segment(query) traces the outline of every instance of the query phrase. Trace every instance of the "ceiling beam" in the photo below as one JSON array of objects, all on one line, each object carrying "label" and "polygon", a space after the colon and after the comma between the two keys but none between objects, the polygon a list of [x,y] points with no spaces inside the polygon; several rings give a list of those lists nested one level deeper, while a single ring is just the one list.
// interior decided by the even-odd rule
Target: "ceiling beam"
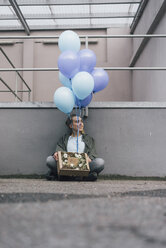
[{"label": "ceiling beam", "polygon": [[[158,12],[150,26],[146,34],[153,34],[161,19],[162,19],[166,12],[166,0],[164,0]],[[147,44],[149,42],[150,38],[144,37],[141,42],[137,50],[133,56],[130,62],[130,67],[136,66],[135,65],[135,64],[140,56],[142,52]]]},{"label": "ceiling beam", "polygon": [[[53,5],[88,5],[113,4],[138,4],[142,1],[140,0],[78,0],[57,0],[34,0],[30,2],[29,0],[17,0],[18,5],[21,6],[36,6]],[[3,0],[0,0],[0,6],[10,6],[10,4]]]},{"label": "ceiling beam", "polygon": [[130,32],[131,34],[135,32],[134,31],[142,15],[147,4],[149,0],[142,0],[138,8],[136,14],[135,12],[135,16],[132,23],[130,27]]},{"label": "ceiling beam", "polygon": [[9,0],[9,1],[15,12],[22,25],[24,29],[28,36],[29,34],[30,36],[30,30],[28,25],[19,7],[16,1],[17,0]]},{"label": "ceiling beam", "polygon": [[[86,24],[64,25],[44,25],[46,26],[40,25],[32,25],[31,27],[31,31],[42,31],[63,30],[70,29],[74,30],[85,29],[83,30],[92,29],[104,29],[112,27],[128,27],[128,24],[125,23],[125,24],[92,24]],[[14,27],[14,30],[13,27],[0,27],[0,32],[9,31],[13,32],[16,31],[23,31],[23,28],[18,27]]]},{"label": "ceiling beam", "polygon": [[[69,14],[65,13],[67,14],[38,14],[24,15],[24,18],[27,20],[31,20],[40,19],[38,20],[45,19],[87,19],[91,18],[91,19],[95,18],[99,19],[98,18],[106,19],[105,18],[109,19],[116,18],[134,18],[135,14],[133,13],[111,13],[113,14],[107,13],[89,14]],[[1,15],[0,18],[2,20],[17,20],[18,18],[16,16],[12,15]]]}]

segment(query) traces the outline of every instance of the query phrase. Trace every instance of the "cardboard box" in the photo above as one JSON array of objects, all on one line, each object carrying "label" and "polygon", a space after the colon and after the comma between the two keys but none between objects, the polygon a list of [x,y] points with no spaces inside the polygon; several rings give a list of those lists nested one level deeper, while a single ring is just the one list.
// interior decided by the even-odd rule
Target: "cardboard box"
[{"label": "cardboard box", "polygon": [[90,170],[89,166],[88,157],[86,153],[81,153],[63,152],[59,151],[58,154],[58,161],[57,165],[58,173],[59,176],[63,175],[64,176],[78,176],[85,177],[89,175]]}]

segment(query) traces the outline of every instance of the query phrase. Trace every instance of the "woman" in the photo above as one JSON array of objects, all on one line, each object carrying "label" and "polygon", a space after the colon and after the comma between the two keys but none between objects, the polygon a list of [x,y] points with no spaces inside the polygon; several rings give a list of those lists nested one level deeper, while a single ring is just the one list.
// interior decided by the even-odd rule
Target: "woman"
[{"label": "woman", "polygon": [[66,134],[62,137],[61,137],[57,143],[56,151],[53,155],[48,157],[46,161],[46,164],[50,170],[47,175],[46,178],[49,180],[53,180],[57,178],[57,167],[58,155],[58,151],[72,152],[76,152],[83,153],[87,153],[88,157],[89,164],[90,170],[88,177],[84,178],[83,179],[83,180],[88,181],[93,181],[97,180],[97,176],[104,168],[104,160],[101,158],[97,158],[94,139],[84,132],[84,124],[82,118],[77,116],[74,113],[72,116],[67,119],[66,124],[69,128],[70,130],[70,134]]}]

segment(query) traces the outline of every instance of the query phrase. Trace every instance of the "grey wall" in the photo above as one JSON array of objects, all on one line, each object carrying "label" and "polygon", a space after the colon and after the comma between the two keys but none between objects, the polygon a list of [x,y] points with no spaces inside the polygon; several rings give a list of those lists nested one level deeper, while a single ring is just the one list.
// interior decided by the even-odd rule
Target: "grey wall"
[{"label": "grey wall", "polygon": [[[166,176],[166,168],[165,164],[166,158],[165,146],[166,142],[166,103],[129,103],[111,102],[103,103],[99,102],[93,103],[89,109],[89,115],[85,122],[85,129],[89,134],[95,138],[98,155],[105,159],[105,167],[104,174],[115,174],[133,176]],[[55,108],[50,104],[40,104],[42,103],[28,104],[1,104],[0,113],[0,175],[19,174],[42,174],[46,172],[45,160],[47,156],[54,152],[55,146],[58,139],[66,130],[64,122],[67,116]]]},{"label": "grey wall", "polygon": [[[40,68],[49,67],[53,68],[57,67],[58,56],[60,55],[60,49],[59,51],[57,40],[49,40],[55,42],[50,44],[46,38],[41,39],[23,40],[16,40],[12,39],[12,36],[25,35],[23,32],[1,32],[0,36],[11,36],[10,44],[8,44],[9,40],[6,40],[6,46],[5,44],[5,40],[0,40],[0,45],[16,67],[33,68]],[[95,52],[97,59],[97,67],[122,66],[128,66],[132,52],[132,43],[131,39],[115,39],[95,38],[93,39],[89,39],[89,49],[91,49]],[[32,90],[31,101],[52,102],[55,90],[62,85],[59,81],[58,76],[58,72],[29,72],[21,72],[23,77],[31,89]],[[93,101],[131,101],[131,72],[117,72],[108,72],[110,80],[106,90],[99,92],[94,96]],[[77,30],[76,32],[80,35],[93,35],[116,34],[129,34],[129,28],[114,28],[95,30]],[[14,72],[1,72],[0,74],[14,91],[15,88],[15,82],[16,80]],[[60,35],[63,31],[52,31],[31,32],[31,36],[47,36]],[[0,93],[0,102],[11,102],[15,101],[15,97],[10,93]],[[9,68],[11,67],[0,51],[0,67]],[[23,101],[28,101],[28,93],[20,94],[19,95]],[[0,81],[0,90],[6,90],[6,88]],[[82,44],[81,49],[85,49],[85,40],[82,39]],[[19,79],[19,90],[27,88],[23,87]]]},{"label": "grey wall", "polygon": [[[166,75],[166,71],[134,71],[132,74],[132,91],[133,101],[166,101],[166,85],[165,81]],[[163,12],[164,14],[162,16],[162,11],[156,20],[156,17],[166,4],[163,0],[156,1],[154,0],[150,0],[147,5],[139,22],[134,33],[135,34],[144,34],[148,33],[157,34],[166,34],[166,15],[164,11]],[[144,48],[134,66],[147,67],[166,67],[166,38],[151,38]],[[142,39],[134,39],[133,44],[133,58],[142,40]]]}]

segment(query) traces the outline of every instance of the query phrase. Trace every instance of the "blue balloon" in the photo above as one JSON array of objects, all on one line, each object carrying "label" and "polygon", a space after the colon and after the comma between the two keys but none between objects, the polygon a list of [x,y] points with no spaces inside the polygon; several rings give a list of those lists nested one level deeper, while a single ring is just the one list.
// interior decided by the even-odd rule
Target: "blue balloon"
[{"label": "blue balloon", "polygon": [[88,49],[82,49],[84,50],[80,50],[78,54],[78,55],[80,58],[80,71],[86,71],[90,73],[94,68],[94,67],[96,64],[96,56],[94,52],[92,50]]},{"label": "blue balloon", "polygon": [[75,100],[72,90],[68,89],[70,88],[65,87],[61,87],[57,89],[54,94],[54,102],[58,109],[67,114],[69,114],[72,110],[75,104]]},{"label": "blue balloon", "polygon": [[72,50],[70,51],[78,52],[80,49],[80,40],[78,34],[70,30],[66,30],[68,31],[64,31],[60,36],[58,42],[59,50],[60,48],[61,52],[63,52],[67,50]]},{"label": "blue balloon", "polygon": [[58,65],[59,69],[63,75],[67,77],[68,78],[72,78],[79,70],[80,64],[80,60],[77,54],[78,53],[76,53],[72,51],[66,51],[62,53],[61,54],[58,59]]},{"label": "blue balloon", "polygon": [[94,80],[94,87],[93,91],[94,93],[102,90],[106,87],[109,81],[109,77],[107,72],[103,69],[101,68],[97,68],[99,69],[94,69],[91,74],[93,76]]},{"label": "blue balloon", "polygon": [[91,102],[93,96],[92,92],[90,95],[85,98],[86,99],[81,100],[76,97],[75,99],[75,103],[77,106],[82,108],[83,107],[87,107],[85,106],[89,105],[90,101]]},{"label": "blue balloon", "polygon": [[69,79],[66,77],[60,72],[59,73],[59,79],[62,84],[66,87],[70,88],[71,90],[72,87],[70,79]]},{"label": "blue balloon", "polygon": [[87,72],[78,72],[72,79],[72,88],[75,95],[80,99],[81,99],[81,100],[86,98],[92,91],[94,87],[94,80],[92,76]]}]

